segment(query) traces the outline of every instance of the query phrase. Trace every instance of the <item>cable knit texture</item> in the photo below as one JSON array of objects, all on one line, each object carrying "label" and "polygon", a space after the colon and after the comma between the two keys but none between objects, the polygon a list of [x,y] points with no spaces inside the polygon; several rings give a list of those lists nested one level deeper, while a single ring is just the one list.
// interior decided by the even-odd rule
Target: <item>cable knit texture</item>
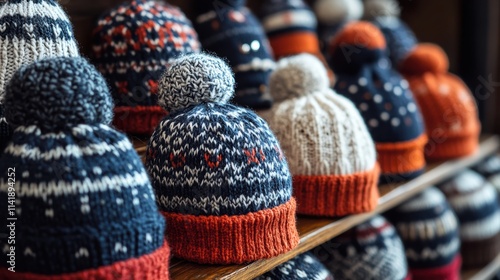
[{"label": "cable knit texture", "polygon": [[100,17],[93,32],[93,57],[94,63],[107,80],[116,104],[115,111],[114,125],[119,129],[129,133],[150,135],[166,112],[157,105],[157,98],[158,80],[168,64],[179,55],[187,53],[199,52],[201,46],[198,37],[189,20],[178,8],[165,3],[149,0],[135,0],[126,2],[105,13]]},{"label": "cable knit texture", "polygon": [[429,187],[421,193],[388,212],[387,215],[389,219],[395,226],[403,242],[406,249],[406,255],[409,265],[410,271],[414,279],[434,279],[432,280],[445,279],[456,280],[460,279],[460,272],[461,260],[459,251],[460,249],[460,241],[458,227],[458,220],[449,205],[444,195],[435,187]]},{"label": "cable knit texture", "polygon": [[[168,268],[169,250],[163,238],[165,224],[156,206],[152,187],[140,159],[126,136],[115,131],[107,125],[111,118],[112,104],[110,95],[102,76],[82,58],[54,58],[40,61],[20,69],[14,76],[6,89],[6,118],[16,126],[11,140],[0,160],[0,170],[15,169],[16,178],[15,191],[15,215],[1,210],[0,219],[16,216],[16,273],[6,272],[7,254],[0,254],[0,279],[112,279],[125,277],[129,279],[168,279]],[[12,184],[6,173],[2,173],[0,179],[0,199],[7,202]],[[7,239],[1,238],[0,248],[8,248]],[[8,228],[2,227],[0,233],[7,235]]]},{"label": "cable knit texture", "polygon": [[295,225],[295,202],[293,198],[290,172],[278,142],[264,121],[249,110],[226,103],[234,91],[234,82],[230,68],[221,60],[209,55],[194,54],[180,58],[172,63],[163,76],[159,98],[160,104],[171,110],[171,114],[162,120],[150,139],[147,152],[146,165],[151,176],[156,193],[157,202],[168,223],[167,232],[174,254],[181,258],[202,263],[241,263],[274,256],[292,249],[298,242],[298,234]]},{"label": "cable knit texture", "polygon": [[464,267],[481,267],[487,264],[496,257],[500,249],[500,209],[497,194],[495,189],[484,177],[473,171],[467,169],[454,178],[440,185],[440,187],[447,197],[460,222],[460,235],[462,242],[461,252],[463,257],[463,263]]},{"label": "cable knit texture", "polygon": [[269,112],[263,113],[280,142],[289,161],[290,169],[294,177],[294,193],[299,205],[298,213],[325,216],[340,216],[348,214],[370,211],[376,206],[378,196],[377,185],[379,170],[376,161],[375,147],[359,113],[350,101],[329,89],[327,75],[319,60],[308,53],[280,60],[270,79],[271,94],[278,102]]}]

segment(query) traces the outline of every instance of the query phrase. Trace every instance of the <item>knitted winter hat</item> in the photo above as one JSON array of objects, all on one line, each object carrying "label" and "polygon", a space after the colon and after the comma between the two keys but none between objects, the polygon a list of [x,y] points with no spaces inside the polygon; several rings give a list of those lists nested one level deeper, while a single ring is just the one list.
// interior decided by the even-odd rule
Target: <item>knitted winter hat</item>
[{"label": "knitted winter hat", "polygon": [[458,221],[442,193],[434,187],[429,187],[421,193],[397,207],[387,213],[388,218],[395,226],[404,244],[409,267],[414,280],[422,279],[437,280],[445,279],[454,280],[460,279],[460,274],[461,258],[459,253],[460,241],[457,227]]},{"label": "knitted winter hat", "polygon": [[425,150],[427,157],[431,159],[449,159],[468,155],[474,153],[478,147],[480,128],[477,111],[474,99],[470,91],[460,78],[449,73],[447,56],[441,48],[432,44],[419,44],[400,65],[400,70],[408,80],[418,102],[425,121],[429,142]]},{"label": "knitted winter hat", "polygon": [[[9,203],[9,211],[0,211],[3,222],[15,217],[15,251],[6,239],[8,227],[1,227],[0,247],[3,251],[0,258],[0,279],[51,279],[55,280],[84,279],[168,279],[169,250],[163,236],[165,225],[155,203],[152,188],[141,161],[128,139],[108,126],[112,116],[112,101],[104,80],[97,70],[81,58],[54,58],[40,61],[20,69],[14,76],[6,89],[5,105],[7,121],[15,128],[12,139],[0,160],[0,170],[11,170],[14,176],[3,172],[0,178],[0,199]],[[15,263],[9,263],[11,250],[15,253]],[[16,273],[6,270],[14,264]],[[15,190],[10,182],[15,175]]]},{"label": "knitted winter hat", "polygon": [[266,109],[271,107],[272,102],[267,89],[269,75],[274,66],[270,46],[261,25],[250,10],[245,7],[246,0],[202,0],[199,5],[204,8],[199,8],[201,13],[195,22],[195,27],[198,32],[203,48],[220,56],[227,59],[234,72],[237,86],[233,102],[239,105],[256,109]]},{"label": "knitted winter hat", "polygon": [[293,179],[294,196],[297,200],[299,214],[326,216],[338,216],[371,211],[376,207],[379,197],[377,184],[380,173],[376,160],[375,148],[368,131],[359,113],[350,101],[329,89],[326,72],[317,58],[308,53],[280,60],[270,79],[270,91],[277,102],[265,117],[282,146],[285,154],[288,158]]},{"label": "knitted winter hat", "polygon": [[307,252],[297,256],[289,261],[282,264],[270,271],[254,279],[255,280],[324,280],[333,280],[334,278],[331,274],[315,256],[311,253]]},{"label": "knitted winter hat", "polygon": [[481,267],[487,264],[497,256],[500,251],[500,208],[496,191],[493,186],[477,173],[471,170],[466,170],[454,178],[440,186],[447,197],[451,206],[455,212],[460,223],[460,235],[462,242],[461,253],[463,257],[463,263],[464,267]]},{"label": "knitted winter hat", "polygon": [[316,33],[317,25],[317,21],[315,15],[306,3],[301,0],[268,0],[268,3],[262,5],[261,14],[263,26],[268,36],[275,58],[278,59],[287,56],[296,55],[302,53],[309,53],[314,55],[323,62],[323,65],[327,68],[329,77],[333,86],[333,73],[329,68],[326,61],[321,52],[318,38]]},{"label": "knitted winter hat", "polygon": [[359,109],[375,142],[384,180],[395,180],[415,177],[423,171],[425,164],[423,148],[427,141],[420,113],[406,82],[397,72],[392,69],[384,52],[386,44],[382,33],[372,24],[365,22],[356,22],[347,25],[339,32],[332,42],[330,49],[332,67],[337,76],[337,81],[334,88],[341,94],[350,99]]},{"label": "knitted winter hat", "polygon": [[157,202],[168,223],[167,234],[174,254],[181,258],[201,263],[242,263],[278,255],[295,247],[299,239],[295,224],[295,201],[292,197],[292,184],[288,166],[277,141],[265,122],[251,111],[226,103],[234,93],[234,79],[230,69],[222,60],[205,54],[194,54],[178,58],[167,70],[161,80],[159,88],[159,103],[172,113],[162,120],[150,139],[146,160],[146,164],[156,192]]},{"label": "knitted winter hat", "polygon": [[0,2],[0,155],[12,136],[12,130],[3,118],[3,102],[5,86],[14,74],[21,66],[46,57],[65,56],[78,56],[79,52],[74,36],[72,26],[66,14],[55,0],[40,0],[36,1],[28,0],[5,0]]},{"label": "knitted winter hat", "polygon": [[496,154],[489,157],[478,164],[472,168],[474,170],[479,173],[483,176],[494,186],[498,193],[500,193],[500,154]]},{"label": "knitted winter hat", "polygon": [[404,254],[404,249],[401,240],[393,226],[382,216],[377,215],[370,220],[329,241],[314,249],[312,251],[316,256],[332,273],[336,278],[343,279],[361,280],[374,279],[385,279],[398,280],[407,279],[408,271],[407,263]]},{"label": "knitted winter hat", "polygon": [[167,65],[176,57],[184,53],[198,52],[200,48],[197,35],[190,22],[178,8],[151,0],[135,0],[126,2],[105,14],[100,18],[93,32],[93,49],[94,63],[107,80],[110,86],[116,106],[115,110],[114,125],[119,129],[127,133],[144,134],[150,135],[161,119],[167,113],[157,105],[157,82]]}]

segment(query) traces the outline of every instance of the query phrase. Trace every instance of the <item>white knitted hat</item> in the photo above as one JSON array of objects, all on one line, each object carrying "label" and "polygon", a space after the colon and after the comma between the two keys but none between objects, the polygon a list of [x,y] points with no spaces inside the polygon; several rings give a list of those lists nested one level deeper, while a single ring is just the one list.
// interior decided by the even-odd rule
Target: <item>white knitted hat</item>
[{"label": "white knitted hat", "polygon": [[264,116],[280,142],[288,160],[293,179],[295,196],[299,205],[298,213],[323,216],[338,216],[369,211],[376,207],[378,196],[377,184],[379,173],[374,144],[358,111],[350,101],[330,90],[326,70],[317,58],[308,54],[302,54],[297,56],[285,58],[279,61],[275,70],[270,76],[270,92],[278,103]]},{"label": "white knitted hat", "polygon": [[0,1],[0,102],[2,101],[5,87],[14,73],[23,65],[28,64],[40,59],[48,57],[67,56],[79,56],[77,44],[74,37],[72,26],[67,16],[56,0],[40,0],[36,1],[28,0],[8,0],[4,1]]}]

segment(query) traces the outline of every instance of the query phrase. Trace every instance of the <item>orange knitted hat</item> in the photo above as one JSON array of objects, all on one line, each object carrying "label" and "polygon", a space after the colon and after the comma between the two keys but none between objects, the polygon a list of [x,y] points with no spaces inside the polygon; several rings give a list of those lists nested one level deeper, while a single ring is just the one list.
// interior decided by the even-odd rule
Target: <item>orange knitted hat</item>
[{"label": "orange knitted hat", "polygon": [[480,130],[480,123],[478,119],[476,104],[470,91],[460,78],[448,72],[448,60],[446,54],[440,47],[433,44],[419,44],[400,65],[400,70],[407,79],[418,103],[424,119],[429,140],[425,150],[426,156],[430,159],[441,160],[465,156],[471,154],[477,149]]}]

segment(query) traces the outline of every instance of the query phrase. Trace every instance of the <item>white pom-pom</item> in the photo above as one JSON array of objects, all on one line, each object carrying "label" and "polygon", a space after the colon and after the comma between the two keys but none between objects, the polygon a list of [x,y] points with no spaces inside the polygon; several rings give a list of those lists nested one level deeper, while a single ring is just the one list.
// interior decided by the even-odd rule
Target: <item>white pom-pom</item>
[{"label": "white pom-pom", "polygon": [[392,16],[399,17],[400,13],[400,8],[398,3],[394,0],[364,0],[364,13],[363,18],[370,20],[377,17],[386,16]]},{"label": "white pom-pom", "polygon": [[344,21],[358,20],[362,17],[363,13],[363,4],[361,0],[317,0],[314,6],[314,10],[318,19],[320,23],[332,25],[340,23]]},{"label": "white pom-pom", "polygon": [[322,91],[329,88],[329,81],[326,69],[319,59],[312,55],[308,54],[301,54],[299,55],[284,58],[279,61],[275,69],[270,76],[270,91],[275,101],[281,101],[290,98],[298,97]]},{"label": "white pom-pom", "polygon": [[177,110],[203,103],[225,103],[234,95],[234,86],[235,82],[232,70],[222,59],[206,54],[189,54],[178,58],[169,66],[160,80],[158,101],[159,105],[169,111]]}]

